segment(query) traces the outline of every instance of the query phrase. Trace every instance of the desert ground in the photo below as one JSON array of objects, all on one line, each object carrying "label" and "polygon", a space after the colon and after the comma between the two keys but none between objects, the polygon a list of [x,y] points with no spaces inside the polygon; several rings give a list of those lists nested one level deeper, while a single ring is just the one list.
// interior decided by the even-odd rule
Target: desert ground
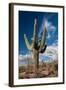
[{"label": "desert ground", "polygon": [[34,65],[22,66],[19,67],[19,79],[23,79],[32,78],[37,78],[50,77],[57,77],[58,75],[58,61],[56,60],[52,62],[40,62],[39,67],[37,71],[35,71],[35,69]]}]

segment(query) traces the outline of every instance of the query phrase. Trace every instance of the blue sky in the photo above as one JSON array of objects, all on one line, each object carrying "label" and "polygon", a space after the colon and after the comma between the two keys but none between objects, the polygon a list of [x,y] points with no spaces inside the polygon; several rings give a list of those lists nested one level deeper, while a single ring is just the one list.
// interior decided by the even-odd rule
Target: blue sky
[{"label": "blue sky", "polygon": [[26,54],[29,52],[26,46],[24,39],[24,34],[26,34],[31,44],[31,39],[33,35],[34,27],[34,19],[36,18],[37,19],[38,27],[38,38],[41,38],[41,34],[43,29],[44,20],[46,20],[46,25],[47,31],[46,38],[46,42],[48,46],[55,45],[57,44],[58,40],[58,13],[46,12],[34,12],[30,11],[32,12],[28,11],[19,11],[19,54],[25,55]]}]

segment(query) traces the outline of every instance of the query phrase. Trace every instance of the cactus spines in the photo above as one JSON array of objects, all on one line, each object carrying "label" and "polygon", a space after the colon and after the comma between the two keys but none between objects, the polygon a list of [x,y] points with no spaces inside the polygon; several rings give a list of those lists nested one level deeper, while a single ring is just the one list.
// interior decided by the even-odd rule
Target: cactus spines
[{"label": "cactus spines", "polygon": [[29,50],[33,52],[33,58],[35,62],[35,73],[37,73],[39,66],[39,53],[41,53],[45,52],[47,46],[46,43],[46,28],[44,24],[44,26],[42,34],[41,40],[38,40],[37,27],[37,19],[35,19],[34,24],[34,30],[32,43],[31,46],[26,36],[26,34],[24,34],[24,37],[26,45],[28,49]]}]

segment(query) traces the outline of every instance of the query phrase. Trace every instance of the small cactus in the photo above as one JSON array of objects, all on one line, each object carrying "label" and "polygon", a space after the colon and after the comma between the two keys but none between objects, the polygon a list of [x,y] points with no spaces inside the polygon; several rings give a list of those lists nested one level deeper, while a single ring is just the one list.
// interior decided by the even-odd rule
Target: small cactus
[{"label": "small cactus", "polygon": [[24,34],[24,37],[26,45],[28,49],[29,50],[33,52],[33,58],[35,62],[35,72],[37,72],[39,67],[39,53],[44,53],[46,49],[47,45],[46,44],[46,28],[44,24],[44,26],[42,34],[41,40],[38,40],[37,27],[37,20],[35,18],[34,25],[34,31],[33,35],[32,44],[30,44],[27,38],[26,34]]}]

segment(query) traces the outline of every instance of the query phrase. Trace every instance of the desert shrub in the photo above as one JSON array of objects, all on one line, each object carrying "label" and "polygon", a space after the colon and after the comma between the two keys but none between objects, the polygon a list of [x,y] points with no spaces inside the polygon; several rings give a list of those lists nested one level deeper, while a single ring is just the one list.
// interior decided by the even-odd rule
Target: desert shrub
[{"label": "desert shrub", "polygon": [[20,66],[19,69],[19,73],[24,72],[26,70],[25,66]]},{"label": "desert shrub", "polygon": [[55,66],[55,70],[57,71],[58,69],[58,64],[53,65]]}]

